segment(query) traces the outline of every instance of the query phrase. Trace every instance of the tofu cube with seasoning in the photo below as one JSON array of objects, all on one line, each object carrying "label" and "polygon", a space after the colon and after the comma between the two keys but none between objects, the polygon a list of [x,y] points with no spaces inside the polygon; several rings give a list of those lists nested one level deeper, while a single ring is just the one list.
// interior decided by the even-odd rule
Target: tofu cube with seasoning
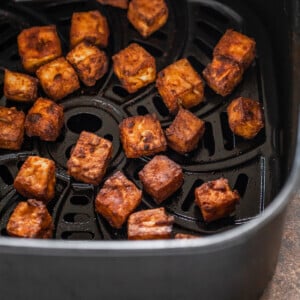
[{"label": "tofu cube with seasoning", "polygon": [[264,126],[264,116],[262,108],[259,102],[248,98],[240,97],[235,99],[231,102],[227,108],[228,118],[230,128],[233,133],[246,139],[251,139],[255,137],[260,131]]},{"label": "tofu cube with seasoning", "polygon": [[86,41],[99,47],[104,48],[108,46],[109,37],[110,33],[109,28],[106,17],[101,14],[97,9],[92,11],[82,12],[77,12],[73,13],[71,21],[70,38],[70,47],[72,48],[83,41]]},{"label": "tofu cube with seasoning", "polygon": [[98,80],[104,76],[108,69],[108,59],[105,53],[97,48],[97,47],[85,41],[83,41],[72,49],[68,54],[66,58],[70,64],[74,67],[81,81],[87,86],[94,86]]},{"label": "tofu cube with seasoning", "polygon": [[38,26],[25,29],[18,35],[18,48],[22,63],[24,69],[28,72],[33,73],[41,66],[61,56],[62,54],[61,42],[57,33],[55,25],[50,25],[48,26]]},{"label": "tofu cube with seasoning", "polygon": [[142,191],[137,188],[134,183],[127,179],[125,175],[119,171],[105,181],[104,185],[98,194],[95,203],[96,211],[100,214],[109,222],[112,227],[119,229],[126,221],[128,217],[137,207],[140,203],[142,198]]},{"label": "tofu cube with seasoning", "polygon": [[134,213],[129,216],[128,222],[128,226],[127,231],[129,240],[145,240],[166,239],[170,239],[171,237],[174,220],[174,216],[170,216],[166,213],[165,208],[159,208],[155,209],[151,209],[139,211]]},{"label": "tofu cube with seasoning", "polygon": [[143,87],[144,87],[155,81],[156,77],[156,65],[155,58],[148,53],[144,48],[135,43],[131,43],[129,46],[113,56],[113,66],[114,72],[121,82],[122,86],[130,93],[134,93]]},{"label": "tofu cube with seasoning", "polygon": [[178,233],[175,235],[175,239],[196,239],[201,237],[199,236],[189,234],[179,233]]},{"label": "tofu cube with seasoning", "polygon": [[78,77],[74,69],[65,58],[61,57],[43,66],[38,69],[36,74],[40,81],[42,87],[45,93],[52,99],[56,101],[61,99],[72,93],[81,87],[80,85]]},{"label": "tofu cube with seasoning", "polygon": [[7,224],[6,229],[9,235],[14,237],[27,238],[44,239],[48,239],[52,237],[53,233],[53,223],[52,218],[48,211],[46,205],[42,202],[34,199],[30,199],[25,202],[23,201],[18,204],[11,215]]},{"label": "tofu cube with seasoning", "polygon": [[235,190],[232,191],[228,183],[228,179],[221,178],[214,181],[207,182],[203,184],[199,187],[195,189],[195,202],[199,207],[201,211],[204,221],[209,222],[223,218],[228,216],[234,212],[236,205],[239,201],[240,197],[237,191]]},{"label": "tofu cube with seasoning", "polygon": [[203,136],[205,131],[205,122],[198,118],[194,114],[187,110],[181,108],[175,118],[171,125],[165,130],[168,146],[178,153],[183,154],[190,152],[195,149],[196,149],[198,145],[200,140]]},{"label": "tofu cube with seasoning", "polygon": [[184,58],[175,62],[164,69],[160,72],[158,74],[156,85],[161,96],[166,106],[169,110],[171,114],[176,114],[181,106],[186,108],[190,108],[195,106],[201,103],[204,99],[204,83],[202,79],[192,66],[187,59]]},{"label": "tofu cube with seasoning", "polygon": [[214,49],[213,56],[222,56],[232,60],[239,64],[240,67],[245,70],[250,66],[253,61],[255,57],[256,51],[256,44],[255,40],[243,34],[238,32],[231,29],[228,29],[225,33],[221,38],[218,43]]},{"label": "tofu cube with seasoning", "polygon": [[168,8],[164,0],[150,0],[152,1],[144,0],[133,0],[129,2],[128,14],[128,18],[130,22],[141,35],[146,38],[165,25],[167,21],[168,17]]},{"label": "tofu cube with seasoning", "polygon": [[157,155],[148,163],[144,167],[138,174],[141,181],[144,189],[147,193],[153,197],[157,204],[161,204],[161,203],[172,195],[182,186],[184,178],[183,177],[183,172],[181,167],[167,157],[162,155]]},{"label": "tofu cube with seasoning", "polygon": [[45,141],[55,141],[59,136],[64,123],[64,116],[63,107],[57,104],[51,100],[44,98],[38,98],[27,114],[25,122],[25,128],[27,136],[31,137],[36,136]]},{"label": "tofu cube with seasoning", "polygon": [[165,151],[167,147],[167,143],[162,129],[160,123],[157,119],[155,115],[148,114],[143,116],[136,116],[127,118],[122,121],[119,126],[120,132],[120,138],[127,158],[138,158],[142,156],[149,156],[154,155],[157,153]]},{"label": "tofu cube with seasoning", "polygon": [[208,86],[218,94],[224,97],[232,93],[235,87],[239,84],[242,79],[243,71],[237,63],[225,57],[217,56],[213,58],[211,63],[207,65],[203,72],[203,76]]},{"label": "tofu cube with seasoning", "polygon": [[113,147],[111,142],[90,132],[82,131],[75,147],[71,154],[71,156],[67,163],[68,174],[73,177],[77,180],[89,184],[98,185],[102,180],[105,174],[111,158],[112,156]]},{"label": "tofu cube with seasoning", "polygon": [[17,72],[13,72],[5,68],[4,83],[4,94],[7,99],[16,101],[25,102],[31,102],[37,99],[38,84],[38,80],[35,78],[26,74],[19,73]]},{"label": "tofu cube with seasoning", "polygon": [[4,149],[13,150],[20,150],[23,142],[24,136],[24,128],[25,116],[24,112],[18,110],[14,107],[10,108],[4,107],[0,107],[0,148]]},{"label": "tofu cube with seasoning", "polygon": [[96,0],[100,3],[104,5],[108,5],[124,9],[127,9],[128,7],[128,0]]},{"label": "tofu cube with seasoning", "polygon": [[25,161],[18,173],[14,181],[14,186],[18,193],[27,198],[32,198],[40,200],[46,203],[53,199],[55,195],[55,190],[56,178],[55,173],[56,169],[55,164],[51,159],[44,158],[37,156],[29,156]]}]

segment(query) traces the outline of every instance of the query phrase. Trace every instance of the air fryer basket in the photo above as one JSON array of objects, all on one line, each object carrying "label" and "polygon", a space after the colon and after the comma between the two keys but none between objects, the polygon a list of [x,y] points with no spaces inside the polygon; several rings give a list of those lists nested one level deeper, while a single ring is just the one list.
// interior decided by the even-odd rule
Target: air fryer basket
[{"label": "air fryer basket", "polygon": [[[131,96],[119,84],[111,71],[92,88],[84,88],[60,102],[65,107],[66,118],[64,130],[56,143],[46,143],[27,138],[21,151],[16,153],[0,150],[0,287],[5,299],[31,298],[56,299],[86,299],[97,296],[104,299],[246,299],[255,299],[259,297],[275,268],[281,237],[285,209],[299,182],[296,171],[300,164],[299,158],[294,161],[294,170],[284,188],[280,189],[289,172],[296,143],[297,100],[298,90],[292,79],[298,69],[294,67],[293,74],[278,58],[280,40],[286,28],[284,15],[289,9],[280,0],[274,3],[275,12],[280,13],[282,28],[274,48],[274,39],[247,5],[228,0],[226,4],[209,0],[191,1],[167,1],[170,8],[170,17],[166,26],[146,41],[127,23],[125,12],[111,7],[102,7],[94,1],[69,0],[65,1],[30,1],[25,7],[8,1],[0,4],[0,27],[2,34],[0,45],[0,66],[15,70],[22,70],[17,52],[16,37],[21,29],[35,25],[56,23],[66,53],[68,49],[68,31],[72,12],[99,9],[107,16],[112,33],[107,51],[110,56],[133,41],[140,44],[156,57],[159,70],[181,57],[187,57],[199,73],[210,60],[213,47],[227,28],[233,28],[255,38],[257,42],[257,58],[234,93],[226,98],[218,97],[206,86],[206,101],[191,111],[206,121],[206,133],[202,143],[197,150],[187,156],[180,156],[169,150],[166,154],[182,165],[185,173],[185,186],[164,204],[169,213],[175,216],[175,232],[191,232],[205,237],[195,240],[179,240],[132,242],[114,240],[126,239],[126,229],[114,230],[100,216],[95,214],[93,200],[100,187],[94,187],[76,182],[66,175],[65,164],[81,130],[88,130],[112,140],[115,149],[112,163],[107,173],[107,177],[117,169],[121,170],[141,188],[137,173],[149,159],[127,160],[123,154],[118,137],[118,124],[124,117],[155,112],[164,127],[168,126],[171,120],[153,85]],[[13,179],[26,157],[33,154],[48,157],[54,160],[58,165],[56,198],[48,206],[55,222],[55,240],[42,241],[7,238],[5,227],[9,216],[16,205],[21,199],[12,187]],[[221,176],[228,178],[231,186],[237,189],[243,196],[235,215],[211,224],[205,224],[193,201],[193,188],[205,181],[214,179]],[[246,142],[236,137],[230,132],[225,111],[229,102],[240,95],[260,100],[264,107],[266,127],[254,140]],[[286,53],[289,48],[297,49],[298,37],[295,31],[292,40],[288,31],[286,38],[290,44],[283,47],[282,53]],[[261,14],[269,30],[272,13],[266,15],[265,5],[261,3]],[[156,207],[155,203],[145,195],[140,209]],[[15,106],[26,111],[28,107],[9,102],[2,96],[0,105]],[[249,1],[248,5],[258,8],[257,1]],[[273,54],[277,57],[274,65]]]}]

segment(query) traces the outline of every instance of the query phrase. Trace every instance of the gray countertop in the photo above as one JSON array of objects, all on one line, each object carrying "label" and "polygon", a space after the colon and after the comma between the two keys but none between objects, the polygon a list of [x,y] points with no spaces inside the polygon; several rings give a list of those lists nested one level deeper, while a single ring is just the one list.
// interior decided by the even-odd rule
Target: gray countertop
[{"label": "gray countertop", "polygon": [[290,204],[287,211],[286,220],[278,263],[274,276],[265,291],[261,299],[262,300],[300,300],[300,193]]}]

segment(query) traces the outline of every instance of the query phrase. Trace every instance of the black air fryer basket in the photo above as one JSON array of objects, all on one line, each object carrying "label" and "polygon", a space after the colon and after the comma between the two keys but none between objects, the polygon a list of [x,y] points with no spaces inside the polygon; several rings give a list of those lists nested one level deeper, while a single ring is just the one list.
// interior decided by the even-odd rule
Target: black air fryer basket
[{"label": "black air fryer basket", "polygon": [[[202,236],[197,240],[126,241],[126,226],[120,230],[113,229],[94,209],[94,199],[100,187],[78,183],[67,175],[65,167],[71,151],[82,130],[91,131],[112,141],[114,149],[112,161],[106,174],[106,178],[121,169],[138,187],[142,188],[137,174],[150,158],[126,159],[120,143],[118,125],[125,117],[155,113],[165,129],[173,121],[153,84],[132,95],[126,92],[113,74],[111,65],[108,73],[91,88],[84,87],[60,102],[65,109],[65,125],[58,141],[49,143],[26,138],[21,151],[15,152],[0,150],[0,287],[5,299],[31,298],[36,299],[87,299],[96,297],[107,299],[257,299],[272,276],[277,260],[285,209],[297,186],[297,167],[300,163],[296,157],[297,131],[298,89],[294,81],[299,71],[297,53],[298,41],[297,2],[275,1],[271,11],[267,4],[256,1],[201,1],[167,0],[170,14],[167,24],[146,40],[127,22],[126,11],[101,5],[95,1],[69,0],[65,1],[8,1],[0,4],[0,67],[22,72],[15,38],[22,29],[37,25],[56,24],[63,45],[64,55],[68,50],[70,20],[72,13],[97,9],[107,16],[111,33],[109,46],[106,50],[110,57],[133,41],[140,44],[156,58],[158,71],[182,57],[186,57],[200,74],[211,60],[213,48],[227,28],[232,28],[253,37],[257,43],[257,55],[255,61],[245,74],[243,80],[230,96],[222,98],[206,87],[204,102],[191,110],[206,122],[206,131],[199,148],[187,155],[179,155],[169,149],[166,154],[183,167],[185,180],[182,188],[163,204],[167,212],[175,217],[174,232],[190,233]],[[9,217],[18,202],[24,200],[13,188],[13,180],[28,155],[38,155],[55,160],[57,168],[56,197],[47,205],[55,223],[54,240],[26,240],[7,237],[6,226]],[[194,201],[194,189],[202,183],[222,177],[228,178],[230,185],[239,191],[241,199],[234,215],[209,224],[205,223]],[[240,96],[258,99],[264,107],[265,127],[253,140],[247,141],[233,135],[229,128],[226,109],[229,102]],[[159,207],[145,194],[138,210]],[[0,102],[2,106],[14,106],[26,112],[30,107],[6,100],[2,95]],[[4,72],[1,71],[1,93]],[[290,176],[292,163],[294,170]]]}]

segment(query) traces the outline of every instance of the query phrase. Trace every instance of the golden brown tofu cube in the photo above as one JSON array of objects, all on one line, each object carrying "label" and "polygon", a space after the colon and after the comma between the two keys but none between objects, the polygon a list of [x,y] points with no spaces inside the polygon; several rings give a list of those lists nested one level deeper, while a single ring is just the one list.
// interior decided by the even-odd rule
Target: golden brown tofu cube
[{"label": "golden brown tofu cube", "polygon": [[253,61],[255,57],[256,51],[256,42],[251,38],[245,35],[235,31],[229,28],[222,37],[214,49],[213,56],[223,56],[234,61],[239,64],[240,67],[245,70],[247,68],[248,68]]},{"label": "golden brown tofu cube", "polygon": [[214,181],[211,181],[203,184],[199,187],[195,189],[195,202],[199,207],[201,211],[203,218],[206,222],[210,222],[230,215],[235,209],[236,205],[241,198],[236,190],[232,191],[228,183],[228,179],[221,178]]},{"label": "golden brown tofu cube", "polygon": [[254,100],[248,98],[240,97],[231,102],[227,109],[229,125],[233,133],[246,139],[251,139],[255,137],[260,131],[264,126],[264,117],[262,109],[260,103]]},{"label": "golden brown tofu cube", "polygon": [[10,236],[25,238],[31,238],[48,239],[52,237],[53,233],[53,225],[52,218],[43,202],[34,199],[30,199],[25,202],[20,202],[16,207],[10,217],[6,227],[7,231]]},{"label": "golden brown tofu cube", "polygon": [[106,180],[103,187],[97,195],[95,204],[97,212],[103,216],[110,224],[113,228],[121,228],[126,221],[128,217],[137,207],[140,203],[142,198],[142,192],[132,182],[128,180],[122,172],[118,171],[112,176]]},{"label": "golden brown tofu cube", "polygon": [[70,175],[79,181],[90,184],[97,185],[99,184],[104,176],[109,163],[112,156],[113,147],[111,142],[94,134],[89,132],[83,131],[80,136],[72,153],[70,158],[67,163],[68,173]]},{"label": "golden brown tofu cube", "polygon": [[29,198],[33,198],[44,201],[46,203],[54,198],[55,194],[55,186],[56,182],[55,171],[55,163],[51,160],[37,156],[29,156],[24,163],[18,173],[14,181],[14,187],[19,193],[25,197]]},{"label": "golden brown tofu cube", "polygon": [[203,72],[203,76],[209,86],[213,90],[218,94],[224,97],[230,94],[242,79],[243,74],[243,70],[239,66],[237,63],[227,58],[219,56],[213,57],[212,63],[208,64],[206,68],[205,68]]},{"label": "golden brown tofu cube", "polygon": [[144,210],[134,213],[129,216],[128,223],[128,240],[145,240],[164,239],[168,239],[171,237],[172,229],[174,221],[174,217],[166,214],[165,208],[159,208],[155,209]]},{"label": "golden brown tofu cube", "polygon": [[22,146],[24,135],[24,129],[25,115],[22,111],[18,111],[15,107],[11,108],[4,107],[0,107],[0,148],[4,149],[15,150],[19,150]]},{"label": "golden brown tofu cube", "polygon": [[39,79],[43,89],[50,98],[54,100],[59,100],[65,97],[80,88],[80,85],[78,77],[74,69],[65,58],[61,57],[39,68],[36,73]]},{"label": "golden brown tofu cube", "polygon": [[187,110],[181,108],[175,118],[173,122],[166,130],[166,135],[168,146],[177,152],[183,154],[191,151],[198,147],[199,140],[203,137],[205,130],[205,122],[195,116],[194,114]]},{"label": "golden brown tofu cube", "polygon": [[130,93],[133,93],[155,81],[156,77],[156,65],[154,57],[149,54],[146,50],[137,44],[133,43],[126,48],[122,50],[117,54],[113,56],[113,66],[114,72],[121,82],[123,87]]},{"label": "golden brown tofu cube", "polygon": [[190,234],[178,233],[175,235],[175,239],[192,239],[201,238],[198,236],[192,235]]},{"label": "golden brown tofu cube", "polygon": [[159,29],[164,26],[167,21],[168,17],[168,8],[164,0],[133,0],[129,3],[128,14],[128,18],[131,23],[140,33],[143,37],[147,37]]},{"label": "golden brown tofu cube", "polygon": [[127,9],[128,7],[128,0],[96,0],[100,3],[104,5],[108,5],[124,9]]},{"label": "golden brown tofu cube", "polygon": [[25,124],[26,135],[30,137],[35,136],[39,136],[41,140],[48,141],[55,141],[58,137],[60,133],[62,127],[64,123],[64,116],[63,107],[48,99],[44,98],[38,98],[37,100],[29,111],[26,117]]},{"label": "golden brown tofu cube", "polygon": [[157,155],[148,163],[144,167],[139,173],[139,177],[143,185],[144,190],[153,197],[157,204],[161,203],[173,194],[182,186],[183,182],[183,175],[182,168],[177,164],[171,160],[167,157],[162,155]]},{"label": "golden brown tofu cube", "polygon": [[109,35],[110,34],[108,25],[106,17],[101,14],[97,9],[93,11],[83,12],[77,12],[73,13],[71,21],[70,38],[70,47],[72,48],[83,41],[91,42],[90,43],[103,48],[107,47],[108,43]]},{"label": "golden brown tofu cube", "polygon": [[28,102],[36,100],[37,96],[38,84],[38,80],[31,76],[24,74],[16,72],[8,71],[10,70],[5,69],[4,82],[4,94],[7,99],[11,100],[24,102]]},{"label": "golden brown tofu cube", "polygon": [[160,124],[155,115],[148,115],[142,116],[136,116],[127,118],[123,120],[119,126],[120,130],[120,137],[125,153],[128,158],[137,158],[143,156],[153,155],[157,153],[162,152],[166,150],[167,144],[164,134]]},{"label": "golden brown tofu cube", "polygon": [[171,114],[176,114],[180,106],[182,106],[186,108],[190,108],[197,105],[203,101],[204,97],[204,85],[203,81],[198,73],[196,72],[187,59],[181,59],[170,65],[163,70],[159,73],[157,78],[156,85],[160,94],[162,97],[165,104],[169,110]]},{"label": "golden brown tofu cube", "polygon": [[29,72],[33,73],[41,66],[61,56],[62,54],[61,43],[57,33],[55,25],[51,25],[47,26],[42,26],[32,27],[24,30],[19,34],[18,39],[18,44],[19,54],[21,58],[24,69]]},{"label": "golden brown tofu cube", "polygon": [[92,45],[85,41],[74,47],[68,54],[66,58],[76,71],[81,81],[87,86],[94,86],[98,80],[104,76],[108,69],[108,59],[105,53],[97,48],[96,46]]}]

